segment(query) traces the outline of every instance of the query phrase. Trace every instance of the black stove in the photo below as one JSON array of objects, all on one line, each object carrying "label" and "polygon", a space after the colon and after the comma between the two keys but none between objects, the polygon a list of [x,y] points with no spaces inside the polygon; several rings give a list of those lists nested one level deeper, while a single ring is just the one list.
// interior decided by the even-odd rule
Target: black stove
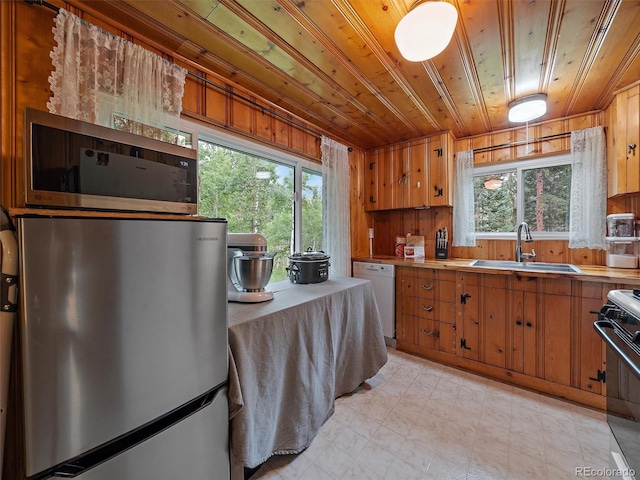
[{"label": "black stove", "polygon": [[611,478],[635,479],[636,472],[640,472],[640,290],[612,290],[607,294],[608,303],[602,307],[594,327],[607,345],[606,362],[606,400],[607,420],[613,436],[611,452],[612,466]]}]

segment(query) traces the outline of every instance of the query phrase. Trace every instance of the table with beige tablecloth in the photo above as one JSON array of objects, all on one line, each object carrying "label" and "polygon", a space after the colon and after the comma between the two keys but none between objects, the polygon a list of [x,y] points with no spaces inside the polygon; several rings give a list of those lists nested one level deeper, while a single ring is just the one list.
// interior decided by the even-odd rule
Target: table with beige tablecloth
[{"label": "table with beige tablecloth", "polygon": [[230,385],[229,389],[231,450],[234,461],[247,468],[256,467],[275,454],[299,453],[309,445],[322,425],[333,414],[335,398],[354,389],[365,380],[375,375],[388,359],[379,315],[371,283],[367,280],[344,277],[331,277],[325,282],[314,284],[293,284],[287,280],[270,284],[275,297],[272,301],[255,304],[229,303]]}]

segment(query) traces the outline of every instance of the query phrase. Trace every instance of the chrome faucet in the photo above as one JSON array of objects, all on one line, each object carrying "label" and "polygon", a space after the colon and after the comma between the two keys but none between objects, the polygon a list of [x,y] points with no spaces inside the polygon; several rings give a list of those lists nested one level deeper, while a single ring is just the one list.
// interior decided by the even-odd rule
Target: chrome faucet
[{"label": "chrome faucet", "polygon": [[533,242],[533,238],[532,238],[528,224],[525,222],[521,222],[517,230],[517,239],[516,248],[515,252],[516,262],[521,262],[524,260],[529,260],[534,258],[536,254],[534,249],[531,250],[531,253],[522,253],[522,230],[524,227],[525,235],[525,242],[529,243]]}]

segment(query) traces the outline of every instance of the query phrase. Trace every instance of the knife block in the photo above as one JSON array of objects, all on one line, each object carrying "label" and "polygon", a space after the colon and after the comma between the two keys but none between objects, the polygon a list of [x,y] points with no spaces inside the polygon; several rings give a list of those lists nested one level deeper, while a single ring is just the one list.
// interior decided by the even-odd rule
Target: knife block
[{"label": "knife block", "polygon": [[448,257],[448,247],[446,247],[440,248],[436,247],[436,251],[435,256],[436,259],[447,259]]},{"label": "knife block", "polygon": [[436,249],[435,250],[435,259],[448,259],[448,240],[446,237],[446,229],[444,229],[444,238],[442,235],[442,231],[440,230],[436,233],[435,242]]}]

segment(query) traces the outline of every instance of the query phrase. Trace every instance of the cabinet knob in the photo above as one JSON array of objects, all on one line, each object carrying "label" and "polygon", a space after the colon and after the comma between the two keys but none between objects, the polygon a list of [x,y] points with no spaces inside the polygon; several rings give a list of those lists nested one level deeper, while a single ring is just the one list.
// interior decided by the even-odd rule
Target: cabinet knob
[{"label": "cabinet knob", "polygon": [[516,324],[519,326],[523,325],[522,324],[522,323],[519,319],[517,322],[516,320]]},{"label": "cabinet knob", "polygon": [[526,325],[528,327],[532,327],[532,323],[531,322],[527,322]]},{"label": "cabinet knob", "polygon": [[635,156],[635,150],[637,145],[634,143],[632,143],[628,145],[628,155],[632,154],[632,152]]}]

